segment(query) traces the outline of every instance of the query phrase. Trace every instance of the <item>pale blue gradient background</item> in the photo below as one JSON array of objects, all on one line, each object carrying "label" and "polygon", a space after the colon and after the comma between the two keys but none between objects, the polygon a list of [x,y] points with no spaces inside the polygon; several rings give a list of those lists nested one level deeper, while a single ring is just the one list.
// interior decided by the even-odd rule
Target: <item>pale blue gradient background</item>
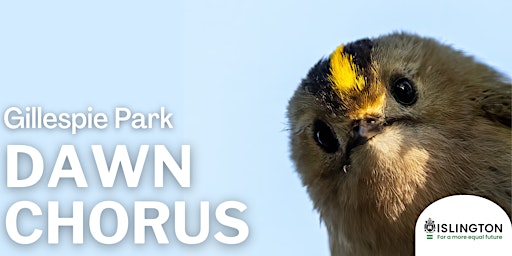
[{"label": "pale blue gradient background", "polygon": [[[512,37],[510,32],[512,3],[508,1],[425,1],[419,4],[408,1],[91,1],[8,1],[0,0],[0,60],[1,112],[10,106],[40,106],[50,111],[84,111],[91,105],[95,110],[110,113],[117,106],[129,106],[133,111],[152,112],[164,105],[175,113],[172,120],[176,129],[136,131],[129,128],[83,131],[73,137],[66,131],[53,130],[9,131],[2,123],[0,130],[0,220],[0,246],[2,255],[303,255],[328,255],[327,235],[289,159],[285,112],[288,99],[311,66],[341,43],[401,30],[431,36],[474,55],[506,74],[512,74]],[[4,225],[7,208],[18,200],[29,200],[39,203],[45,212],[48,200],[60,200],[63,214],[70,213],[72,200],[84,201],[86,219],[92,207],[101,200],[120,201],[130,214],[134,200],[153,200],[165,202],[171,207],[171,219],[165,227],[171,244],[159,246],[150,232],[145,245],[133,245],[133,226],[123,242],[109,246],[97,244],[86,228],[84,245],[71,245],[70,229],[62,229],[59,245],[47,245],[45,233],[39,242],[27,246],[14,244],[7,236]],[[156,189],[152,187],[153,167],[148,159],[139,189],[128,189],[121,178],[114,189],[101,189],[90,149],[90,144],[102,144],[110,158],[116,144],[127,144],[133,158],[141,144],[164,144],[179,157],[181,143],[192,146],[192,188],[182,190],[169,176],[164,188]],[[222,245],[212,237],[220,229],[212,214],[209,240],[199,246],[180,245],[174,234],[172,207],[175,200],[187,200],[190,220],[198,220],[199,200],[210,200],[212,208],[225,200],[239,200],[249,207],[240,217],[250,224],[250,236],[246,242],[235,246]],[[37,147],[45,156],[45,174],[38,186],[22,189],[6,189],[5,160],[7,144],[28,144]],[[49,175],[61,144],[75,144],[89,184],[88,189],[76,189],[73,182],[62,182],[57,189],[46,188]],[[19,228],[27,230],[35,226],[44,228],[46,220],[37,218]],[[198,226],[190,221],[191,231]]]}]

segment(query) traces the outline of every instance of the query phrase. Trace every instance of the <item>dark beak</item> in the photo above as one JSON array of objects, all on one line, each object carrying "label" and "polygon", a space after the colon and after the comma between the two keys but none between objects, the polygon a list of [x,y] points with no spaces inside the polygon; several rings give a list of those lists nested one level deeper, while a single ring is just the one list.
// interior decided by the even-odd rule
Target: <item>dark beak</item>
[{"label": "dark beak", "polygon": [[352,150],[356,147],[364,144],[370,139],[381,132],[385,121],[385,119],[380,117],[376,118],[372,117],[370,117],[363,119],[354,121],[350,137],[346,145],[345,152],[345,165],[350,165],[350,154]]}]

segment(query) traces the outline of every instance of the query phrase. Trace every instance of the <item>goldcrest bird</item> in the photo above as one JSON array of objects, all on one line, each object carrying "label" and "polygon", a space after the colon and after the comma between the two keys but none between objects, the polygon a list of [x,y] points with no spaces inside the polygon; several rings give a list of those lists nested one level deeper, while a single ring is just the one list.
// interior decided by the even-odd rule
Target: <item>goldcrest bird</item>
[{"label": "goldcrest bird", "polygon": [[436,200],[453,194],[468,194],[486,197],[499,205],[511,216],[511,81],[493,69],[458,51],[431,39],[405,33],[396,33],[372,39],[364,39],[340,46],[327,58],[323,58],[313,66],[292,97],[288,106],[292,160],[314,204],[327,228],[332,255],[414,255],[414,229],[416,220],[423,209]]}]

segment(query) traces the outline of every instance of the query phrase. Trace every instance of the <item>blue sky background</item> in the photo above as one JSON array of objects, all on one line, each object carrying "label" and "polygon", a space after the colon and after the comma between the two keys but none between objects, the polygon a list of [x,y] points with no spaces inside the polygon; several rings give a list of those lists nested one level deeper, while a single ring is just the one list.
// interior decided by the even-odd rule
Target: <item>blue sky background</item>
[{"label": "blue sky background", "polygon": [[[288,99],[311,66],[342,43],[402,30],[436,38],[468,53],[508,75],[512,74],[512,37],[510,32],[512,3],[508,1],[370,1],[30,1],[8,1],[0,0],[0,100],[2,114],[10,106],[40,106],[51,112],[85,112],[89,105],[96,111],[110,113],[116,106],[125,106],[143,113],[157,111],[163,105],[173,112],[174,129],[137,131],[130,128],[80,131],[77,135],[57,130],[11,131],[0,125],[0,195],[0,249],[7,255],[329,255],[326,233],[288,157],[288,138],[285,111]],[[5,215],[10,205],[19,200],[35,201],[45,211],[48,200],[60,201],[63,215],[70,213],[72,200],[84,201],[86,219],[94,204],[104,200],[114,200],[123,204],[131,217],[135,200],[152,200],[164,202],[171,207],[171,218],[166,226],[170,245],[158,245],[152,235],[148,233],[146,245],[133,245],[133,225],[122,243],[108,246],[98,244],[85,228],[84,245],[71,245],[70,229],[61,230],[60,245],[47,245],[45,233],[39,242],[31,245],[17,245],[9,239],[5,230]],[[102,144],[109,158],[116,144],[126,144],[133,158],[141,144],[164,144],[178,157],[181,144],[190,144],[192,149],[192,188],[182,189],[170,178],[164,182],[164,188],[154,189],[152,183],[153,167],[148,158],[139,188],[127,188],[121,178],[113,189],[101,189],[90,149],[91,144]],[[200,200],[210,201],[211,211],[222,201],[237,200],[246,204],[249,208],[239,216],[251,226],[247,242],[233,246],[221,245],[212,235],[222,229],[211,214],[210,236],[204,244],[192,246],[180,244],[175,237],[172,212],[173,202],[186,199],[190,230],[197,230]],[[6,188],[5,162],[6,148],[8,144],[27,144],[39,148],[45,159],[45,172],[39,184],[29,188]],[[74,144],[90,187],[78,190],[72,182],[61,182],[58,188],[46,188],[50,173],[61,144]],[[46,228],[44,218],[27,218],[19,229],[29,231],[34,227]]]}]

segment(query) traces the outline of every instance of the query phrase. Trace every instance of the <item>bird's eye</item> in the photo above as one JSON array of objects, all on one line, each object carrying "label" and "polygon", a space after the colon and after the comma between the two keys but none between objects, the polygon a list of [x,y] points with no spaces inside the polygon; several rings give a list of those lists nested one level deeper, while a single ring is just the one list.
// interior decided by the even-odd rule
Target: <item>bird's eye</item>
[{"label": "bird's eye", "polygon": [[416,101],[417,100],[417,96],[416,89],[413,83],[409,79],[405,78],[399,78],[393,82],[391,89],[391,93],[397,102],[405,106],[409,106],[413,105]]},{"label": "bird's eye", "polygon": [[328,125],[322,121],[318,120],[314,123],[313,131],[313,135],[314,139],[317,143],[325,152],[329,153],[333,153],[337,151],[339,147],[339,143],[336,137],[336,136]]}]

